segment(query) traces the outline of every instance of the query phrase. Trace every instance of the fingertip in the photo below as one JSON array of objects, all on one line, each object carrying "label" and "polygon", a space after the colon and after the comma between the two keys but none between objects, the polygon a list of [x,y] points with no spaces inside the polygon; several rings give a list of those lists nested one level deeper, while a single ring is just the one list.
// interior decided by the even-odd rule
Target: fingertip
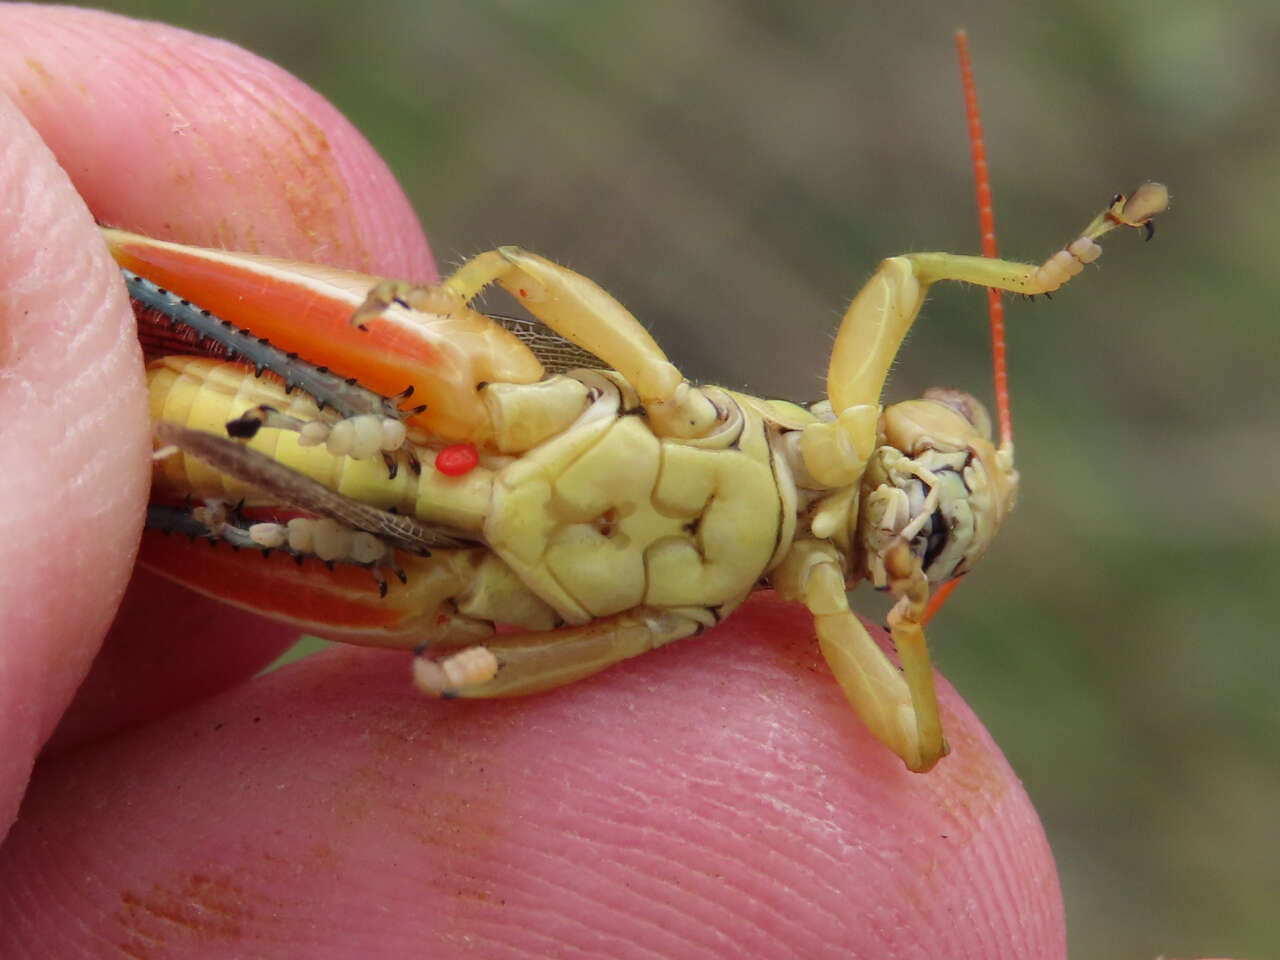
[{"label": "fingertip", "polygon": [[[166,26],[97,11],[48,6],[0,4],[0,86],[43,139],[75,191],[80,193],[98,220],[177,240],[312,261],[420,281],[437,278],[430,251],[403,192],[373,149],[329,103],[295,77],[232,44]],[[24,476],[38,484],[5,502],[23,506],[29,521],[61,507],[51,490],[75,477],[117,526],[94,542],[111,552],[111,572],[96,569],[83,589],[84,576],[55,578],[61,589],[80,589],[83,596],[109,587],[117,601],[123,586],[121,570],[132,563],[146,482],[147,423],[135,333],[118,278],[78,200],[78,249],[46,242],[44,252],[63,251],[51,289],[65,295],[66,314],[91,331],[106,331],[91,312],[107,305],[118,312],[114,345],[82,338],[79,351],[60,351],[42,330],[34,338],[43,349],[23,352],[23,366],[43,377],[91,385],[110,401],[94,406],[92,391],[58,390],[31,416],[11,405],[6,412],[23,413],[24,428],[2,431]],[[106,655],[134,651],[90,674],[80,707],[64,729],[62,745],[108,730],[160,704],[208,692],[210,676],[228,683],[249,675],[276,652],[289,630],[229,613],[218,631],[216,613],[200,623],[224,640],[191,652],[166,681],[152,670],[142,671],[153,683],[130,698],[120,696],[116,681],[143,661],[133,636],[113,642]],[[95,410],[98,426],[75,433],[78,452],[101,463],[130,463],[130,482],[97,484],[93,473],[38,466],[28,452],[67,426],[63,405],[77,415]],[[22,213],[8,247],[24,237],[44,243],[40,218]],[[4,560],[29,567],[33,540],[11,538]],[[65,557],[96,529],[82,526],[53,553]],[[52,726],[53,717],[42,715],[35,740],[7,757],[27,756]],[[155,638],[155,662],[173,663],[164,646],[182,641],[171,634]],[[99,622],[84,631],[86,658],[103,631]],[[73,686],[83,674],[83,662],[57,675]],[[29,199],[56,195],[17,183]],[[91,281],[77,268],[89,262],[100,272]],[[239,674],[229,674],[222,655],[241,665]],[[30,609],[27,595],[8,610]],[[25,261],[12,256],[6,264],[16,271]],[[205,609],[210,601],[190,600],[192,608]],[[21,208],[15,200],[5,210],[16,216]],[[71,529],[53,521],[44,530]],[[5,139],[10,155],[20,141]]]},{"label": "fingertip", "polygon": [[377,153],[330,103],[302,82],[275,65],[232,44],[165,25],[84,9],[11,5],[0,9],[0,90],[9,94],[51,147],[100,221],[165,239],[273,255],[424,282],[436,279],[430,252],[406,197]]},{"label": "fingertip", "polygon": [[[42,772],[31,811],[7,849],[5,903],[27,902],[18,887],[38,885],[59,902],[84,903],[87,935],[145,942],[153,918],[178,905],[194,873],[223,907],[233,883],[237,930],[248,933],[270,912],[272,928],[299,952],[323,957],[411,941],[424,953],[447,951],[459,936],[480,937],[491,957],[582,951],[675,956],[771,955],[989,958],[1065,956],[1065,932],[1056,875],[1035,814],[1005,761],[947,686],[941,691],[954,752],[929,775],[913,775],[860,729],[815,650],[807,613],[763,597],[719,629],[548,695],[504,702],[425,702],[411,693],[406,656],[336,648],[85,754],[67,754]],[[99,878],[92,896],[64,890],[67,856]],[[128,895],[156,908],[114,916],[100,904]],[[23,930],[65,918],[27,913]],[[86,790],[105,801],[89,812],[76,804]],[[49,834],[61,837],[56,857],[38,842]],[[98,839],[108,823],[116,842],[104,851]],[[229,928],[218,935],[225,949],[237,941]]]}]

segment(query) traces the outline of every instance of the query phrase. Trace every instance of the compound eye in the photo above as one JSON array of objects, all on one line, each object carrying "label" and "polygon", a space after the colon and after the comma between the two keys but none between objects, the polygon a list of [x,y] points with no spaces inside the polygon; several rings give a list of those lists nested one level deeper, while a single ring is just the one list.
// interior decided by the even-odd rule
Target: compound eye
[{"label": "compound eye", "polygon": [[943,404],[962,416],[980,436],[990,440],[992,433],[992,422],[984,405],[969,393],[953,388],[934,387],[925,391],[921,397]]}]

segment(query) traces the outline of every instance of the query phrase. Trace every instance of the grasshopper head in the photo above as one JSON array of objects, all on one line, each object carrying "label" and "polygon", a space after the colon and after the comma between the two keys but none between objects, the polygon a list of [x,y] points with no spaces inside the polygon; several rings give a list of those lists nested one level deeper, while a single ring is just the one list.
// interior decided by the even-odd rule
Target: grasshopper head
[{"label": "grasshopper head", "polygon": [[937,584],[968,572],[983,555],[1016,500],[1018,475],[1013,466],[1011,446],[998,448],[992,443],[990,420],[984,407],[973,397],[958,390],[933,388],[921,398],[885,407],[880,420],[878,446],[863,476],[859,525],[859,553],[865,560],[867,573],[876,586],[885,586],[884,555],[899,538],[907,538],[929,581]]}]

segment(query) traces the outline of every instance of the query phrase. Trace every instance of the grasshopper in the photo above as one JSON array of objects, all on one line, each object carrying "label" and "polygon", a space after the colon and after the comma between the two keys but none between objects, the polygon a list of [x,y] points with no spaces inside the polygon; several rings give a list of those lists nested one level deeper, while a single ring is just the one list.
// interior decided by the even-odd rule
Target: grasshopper
[{"label": "grasshopper", "polygon": [[[1028,295],[1052,292],[1100,254],[1097,239],[1116,226],[1146,227],[1168,202],[1163,186],[1146,183],[1129,197],[1118,196],[1075,239],[1040,266],[978,256],[918,252],[885,259],[845,312],[830,359],[826,399],[804,405],[691,383],[633,316],[595,282],[536,254],[509,245],[479,254],[438,285],[418,286],[310,265],[176,244],[103,228],[144,319],[159,312],[188,346],[149,346],[148,379],[158,450],[142,561],[194,589],[341,641],[415,649],[414,682],[433,696],[496,697],[551,689],[717,624],[755,589],[767,586],[812,611],[820,646],[848,700],[869,730],[915,771],[927,771],[947,752],[923,628],[931,596],[975,566],[1015,502],[1018,484],[1003,390],[999,390],[1004,438],[997,446],[983,405],[960,390],[930,390],[922,398],[882,407],[879,399],[891,365],[932,284],[950,279]],[[889,628],[902,665],[896,668],[849,608],[846,591],[864,579],[893,594]],[[472,305],[492,285],[506,290],[534,320],[487,316]],[[195,550],[173,532],[246,549]],[[197,340],[222,357],[184,355]]]}]

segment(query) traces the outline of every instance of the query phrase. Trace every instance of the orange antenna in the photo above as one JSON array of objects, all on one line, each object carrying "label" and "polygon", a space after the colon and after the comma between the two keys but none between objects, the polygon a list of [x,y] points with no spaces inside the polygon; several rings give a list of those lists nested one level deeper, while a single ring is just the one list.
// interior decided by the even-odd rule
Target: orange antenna
[{"label": "orange antenna", "polygon": [[[992,194],[976,88],[973,76],[967,34],[963,29],[958,29],[955,36],[960,67],[971,151],[983,255],[993,259],[997,254]],[[1003,304],[999,290],[987,288],[992,350],[994,387],[999,425],[1001,447],[1012,449],[1012,424],[1008,386]],[[922,618],[922,624],[928,624],[960,582],[958,578],[944,583],[934,590]]]},{"label": "orange antenna", "polygon": [[[973,76],[966,31],[956,30],[956,40],[969,133],[983,253],[984,257],[995,258],[997,254],[992,194],[975,82]],[[999,291],[988,287],[989,320],[991,332],[994,386],[1002,448],[1012,446],[1012,425],[1007,373],[1003,304]]]},{"label": "orange antenna", "polygon": [[927,607],[921,619],[922,626],[927,625],[942,607],[952,592],[959,586],[961,578],[954,578],[943,583],[932,591]]}]

